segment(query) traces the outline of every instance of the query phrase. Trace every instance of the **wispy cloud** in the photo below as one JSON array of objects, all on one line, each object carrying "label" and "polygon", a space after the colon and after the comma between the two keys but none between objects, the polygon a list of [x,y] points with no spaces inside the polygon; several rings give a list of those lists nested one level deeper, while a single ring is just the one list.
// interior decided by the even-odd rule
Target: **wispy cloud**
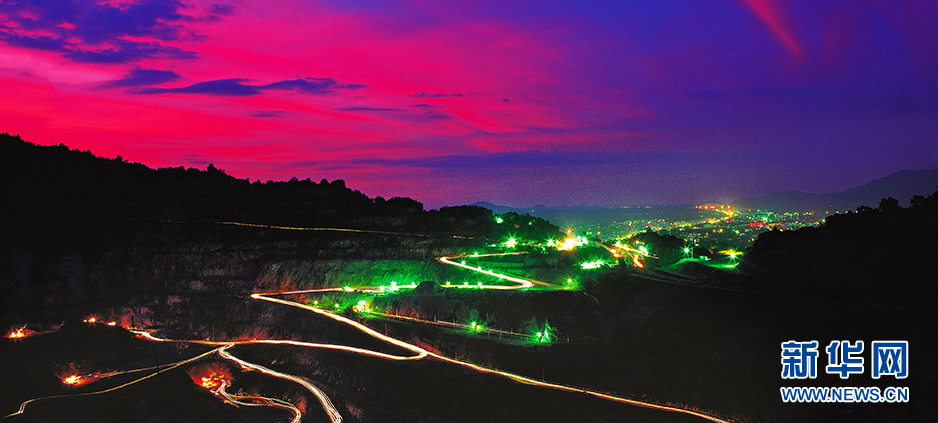
[{"label": "wispy cloud", "polygon": [[341,111],[354,112],[354,111],[375,112],[398,112],[402,109],[391,108],[369,107],[349,107],[347,108],[342,108],[337,110]]},{"label": "wispy cloud", "polygon": [[283,116],[283,115],[282,111],[276,110],[272,110],[268,111],[261,111],[254,113],[250,114],[249,117],[261,118],[266,117],[279,117]]},{"label": "wispy cloud", "polygon": [[411,96],[417,98],[434,98],[455,97],[464,97],[464,94],[459,93],[449,94],[436,93],[426,92],[419,92]]},{"label": "wispy cloud", "polygon": [[424,157],[401,159],[385,159],[373,158],[354,161],[355,164],[366,164],[396,167],[431,168],[503,168],[536,167],[575,166],[655,162],[671,160],[673,155],[655,153],[592,151],[582,151],[578,152],[555,150],[545,152],[538,150],[503,152],[478,155],[452,155],[433,157]]},{"label": "wispy cloud", "polygon": [[107,88],[124,87],[137,87],[157,85],[174,81],[180,79],[179,75],[172,71],[157,70],[149,69],[133,69],[124,77],[118,80],[103,85]]},{"label": "wispy cloud", "polygon": [[260,94],[264,91],[273,90],[287,90],[310,94],[323,94],[332,92],[336,90],[353,90],[365,87],[364,85],[346,84],[338,84],[333,78],[306,78],[280,81],[264,85],[252,85],[244,83],[248,79],[240,78],[230,78],[196,83],[188,86],[169,88],[162,88],[156,87],[139,90],[138,93],[147,94],[172,93],[183,94],[203,94],[225,96],[248,96]]}]

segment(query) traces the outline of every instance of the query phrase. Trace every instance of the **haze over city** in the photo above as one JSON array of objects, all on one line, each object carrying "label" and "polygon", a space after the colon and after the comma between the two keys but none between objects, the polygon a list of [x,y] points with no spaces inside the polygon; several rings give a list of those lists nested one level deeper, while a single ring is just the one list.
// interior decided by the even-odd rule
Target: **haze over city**
[{"label": "haze over city", "polygon": [[238,2],[150,0],[134,2],[3,2],[0,11],[0,129],[41,145],[58,144],[156,167],[183,166],[205,169],[210,162],[236,178],[256,180],[339,179],[370,196],[409,196],[431,207],[486,201],[511,206],[582,204],[681,204],[759,196],[775,191],[837,192],[906,169],[934,168],[938,162],[938,36],[938,4],[927,1],[810,1],[734,0],[695,2],[472,2],[465,4],[395,1],[373,2]]}]

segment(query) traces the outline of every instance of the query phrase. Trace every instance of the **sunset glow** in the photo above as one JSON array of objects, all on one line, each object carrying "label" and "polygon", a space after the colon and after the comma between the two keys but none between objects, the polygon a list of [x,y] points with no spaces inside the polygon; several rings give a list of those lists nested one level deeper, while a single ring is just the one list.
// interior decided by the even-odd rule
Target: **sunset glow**
[{"label": "sunset glow", "polygon": [[41,145],[58,144],[156,167],[182,166],[203,169],[211,163],[235,177],[249,180],[341,179],[370,196],[410,196],[430,207],[488,201],[512,206],[580,204],[694,203],[712,199],[727,200],[793,189],[815,192],[836,192],[900,170],[933,167],[938,161],[935,139],[938,60],[935,55],[937,3],[917,0],[902,2],[785,2],[773,0],[698,2],[479,2],[430,4],[389,0],[373,3],[287,1],[275,7],[253,0],[228,3],[201,0],[129,2],[28,1],[0,4],[0,94],[11,100],[0,105],[0,129]]}]

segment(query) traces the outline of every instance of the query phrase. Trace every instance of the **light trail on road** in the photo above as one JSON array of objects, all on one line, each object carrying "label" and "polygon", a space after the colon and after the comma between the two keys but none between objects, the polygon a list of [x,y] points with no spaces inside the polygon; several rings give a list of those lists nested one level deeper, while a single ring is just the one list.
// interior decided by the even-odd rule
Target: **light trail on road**
[{"label": "light trail on road", "polygon": [[253,299],[267,301],[308,310],[354,327],[371,336],[417,353],[422,358],[428,356],[447,362],[475,370],[484,373],[505,377],[520,383],[569,392],[581,393],[616,402],[653,409],[690,415],[721,423],[729,423],[728,421],[697,411],[675,407],[644,402],[595,391],[558,384],[540,381],[534,379],[460,360],[426,350],[415,345],[382,334],[364,325],[340,315],[300,303],[270,297],[281,294],[274,292],[272,293],[257,293],[250,295]]},{"label": "light trail on road", "polygon": [[[403,236],[416,237],[442,237],[458,239],[465,239],[469,240],[474,239],[473,237],[457,235],[439,235],[420,233],[411,233],[373,230],[325,227],[298,227],[274,225],[227,221],[215,221],[210,223],[221,225],[239,226],[259,228],[295,231],[343,232],[373,234]],[[160,219],[159,222],[183,224],[188,224],[194,222],[186,221],[170,220]],[[129,220],[144,220],[142,219],[126,219]]]},{"label": "light trail on road", "polygon": [[[223,380],[217,388],[210,391],[217,396],[223,399],[224,402],[237,406],[259,407],[264,406],[269,407],[282,408],[290,411],[295,415],[291,423],[300,423],[302,419],[302,411],[292,403],[275,398],[263,397],[262,396],[230,394],[225,390],[228,386],[228,382]],[[258,401],[256,402],[247,402],[249,401]]]},{"label": "light trail on road", "polygon": [[520,284],[517,286],[508,286],[482,285],[489,289],[507,290],[514,289],[520,289],[532,287],[536,284],[543,286],[553,286],[547,283],[534,280],[515,277],[496,273],[489,270],[485,270],[480,267],[475,267],[453,261],[450,259],[457,259],[463,257],[484,257],[505,255],[526,254],[524,253],[501,253],[499,254],[489,254],[465,256],[441,257],[437,259],[442,263],[458,267],[504,280],[514,282]]},{"label": "light trail on road", "polygon": [[31,399],[23,402],[17,412],[7,415],[3,418],[8,418],[25,413],[26,406],[30,403],[45,400],[74,397],[90,396],[112,392],[153,377],[167,371],[201,359],[219,351],[224,347],[220,347],[204,353],[189,359],[179,361],[171,364],[166,368],[145,376],[112,388],[99,391],[50,396]]},{"label": "light trail on road", "polygon": [[[251,363],[236,357],[227,352],[228,347],[219,350],[219,356],[238,363],[243,368],[251,369],[259,371],[265,374],[292,381],[304,387],[316,396],[324,409],[333,423],[342,423],[342,416],[332,403],[329,397],[320,389],[300,377],[278,372],[256,364]],[[302,419],[302,412],[295,406],[291,404],[292,410],[296,413],[291,423],[299,423]]]},{"label": "light trail on road", "polygon": [[[239,345],[265,344],[270,345],[287,345],[299,347],[342,351],[387,360],[397,361],[420,360],[429,357],[487,374],[505,377],[518,383],[569,392],[584,394],[624,404],[689,415],[720,423],[730,423],[698,411],[634,400],[605,393],[543,381],[449,357],[380,333],[358,322],[333,312],[297,302],[276,298],[272,296],[335,292],[349,292],[382,293],[382,287],[368,286],[355,288],[320,288],[251,294],[249,298],[307,310],[352,327],[376,339],[409,351],[413,355],[396,355],[344,345],[271,339],[235,341],[181,340],[164,339],[142,330],[126,329],[144,339],[155,342],[190,343],[217,347],[209,351],[192,358],[173,363],[165,368],[143,377],[119,386],[100,391],[38,398],[23,402],[18,411],[5,417],[10,417],[24,413],[27,404],[41,400],[102,394],[112,392],[215,353],[220,357],[238,364],[243,369],[257,371],[267,375],[291,381],[298,384],[317,397],[323,409],[333,423],[342,423],[342,416],[325,392],[300,376],[283,373],[243,360],[231,354],[228,350]],[[287,409],[294,413],[291,423],[301,423],[303,414],[297,406],[285,400],[252,395],[229,394],[226,389],[229,383],[223,379],[217,387],[207,389],[227,403],[246,406],[267,406]],[[438,257],[440,262],[515,283],[518,285],[479,285],[478,288],[500,290],[523,289],[538,285],[553,286],[543,282],[500,274],[452,261],[458,258],[471,256]],[[227,222],[227,224],[268,227],[279,229],[316,230],[314,228],[289,228]],[[525,252],[474,255],[472,258],[522,254]],[[145,370],[138,369],[109,373],[108,376]],[[384,315],[405,320],[419,320],[402,316]],[[401,288],[416,288],[414,284],[396,287]],[[470,327],[453,323],[454,327]],[[344,231],[363,232],[349,229]]]}]

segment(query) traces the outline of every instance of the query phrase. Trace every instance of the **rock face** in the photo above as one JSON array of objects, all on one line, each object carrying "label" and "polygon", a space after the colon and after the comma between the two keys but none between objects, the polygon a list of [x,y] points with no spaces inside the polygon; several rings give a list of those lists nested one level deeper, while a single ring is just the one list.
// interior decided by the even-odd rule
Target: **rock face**
[{"label": "rock face", "polygon": [[120,222],[117,231],[133,235],[109,245],[86,245],[78,240],[56,246],[27,246],[23,248],[4,248],[0,260],[4,309],[65,305],[83,301],[131,296],[135,294],[166,295],[219,294],[242,295],[253,292],[308,287],[378,284],[393,280],[403,283],[434,279],[439,266],[426,259],[453,252],[463,241],[432,240],[412,237],[368,234],[301,233],[222,226],[178,224],[158,222]]},{"label": "rock face", "polygon": [[346,186],[343,180],[313,182],[308,179],[261,183],[235,179],[211,165],[206,170],[170,168],[156,170],[118,159],[104,159],[60,145],[44,148],[5,134],[0,134],[0,184],[3,218],[0,223],[0,304],[5,310],[62,305],[135,294],[173,294],[244,293],[271,288],[357,283],[376,279],[402,277],[412,281],[428,280],[435,270],[421,262],[465,246],[475,234],[485,234],[494,226],[489,209],[467,206],[424,211],[421,203],[408,198],[372,199]]}]

